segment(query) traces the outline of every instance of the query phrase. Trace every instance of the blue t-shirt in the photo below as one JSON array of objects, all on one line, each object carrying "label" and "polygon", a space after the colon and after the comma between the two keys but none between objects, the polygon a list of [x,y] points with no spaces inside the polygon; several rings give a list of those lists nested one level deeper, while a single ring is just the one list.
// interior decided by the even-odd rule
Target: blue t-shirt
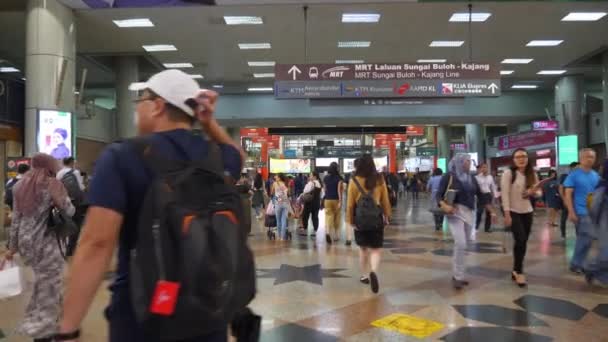
[{"label": "blue t-shirt", "polygon": [[339,200],[339,195],[338,190],[339,184],[342,179],[339,175],[329,175],[324,178],[323,182],[325,186],[325,199],[330,200]]},{"label": "blue t-shirt", "polygon": [[[129,287],[128,283],[130,250],[134,245],[140,208],[147,190],[153,179],[153,173],[144,166],[143,162],[132,144],[116,143],[106,148],[96,163],[95,176],[92,180],[88,195],[90,206],[104,207],[123,214],[123,223],[120,234],[118,262],[115,279],[110,288],[113,293],[111,306],[124,308],[130,305]],[[154,134],[150,136],[150,143],[155,152],[170,160],[182,161],[189,160],[202,160],[206,158],[209,145],[207,141],[199,135],[193,132],[181,129]],[[220,145],[225,170],[235,179],[239,178],[241,167],[241,159],[239,151],[231,145]]]},{"label": "blue t-shirt", "polygon": [[573,189],[573,199],[575,211],[577,215],[584,216],[588,215],[587,202],[587,198],[590,193],[594,192],[600,180],[599,175],[593,170],[586,172],[583,169],[579,168],[569,174],[564,183],[564,187]]}]

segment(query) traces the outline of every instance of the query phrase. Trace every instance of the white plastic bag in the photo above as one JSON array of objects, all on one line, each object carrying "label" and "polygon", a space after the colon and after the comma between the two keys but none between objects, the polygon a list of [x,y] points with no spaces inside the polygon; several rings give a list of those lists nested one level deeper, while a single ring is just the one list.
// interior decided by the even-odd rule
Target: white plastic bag
[{"label": "white plastic bag", "polygon": [[22,270],[21,268],[17,266],[15,262],[8,260],[0,261],[0,299],[8,298],[20,295],[23,291]]},{"label": "white plastic bag", "polygon": [[266,211],[266,215],[271,216],[275,216],[275,209],[274,202],[272,201],[270,201],[267,207]]}]

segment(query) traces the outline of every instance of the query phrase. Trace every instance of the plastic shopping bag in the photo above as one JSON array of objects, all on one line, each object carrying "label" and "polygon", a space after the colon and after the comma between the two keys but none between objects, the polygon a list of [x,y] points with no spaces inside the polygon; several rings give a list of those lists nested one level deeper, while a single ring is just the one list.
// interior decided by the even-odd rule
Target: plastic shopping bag
[{"label": "plastic shopping bag", "polygon": [[21,294],[23,290],[23,283],[22,279],[21,268],[16,265],[13,261],[8,260],[4,260],[0,262],[0,299],[8,298],[16,296]]},{"label": "plastic shopping bag", "polygon": [[275,216],[275,209],[273,201],[270,201],[267,207],[266,211],[266,215],[271,216]]}]

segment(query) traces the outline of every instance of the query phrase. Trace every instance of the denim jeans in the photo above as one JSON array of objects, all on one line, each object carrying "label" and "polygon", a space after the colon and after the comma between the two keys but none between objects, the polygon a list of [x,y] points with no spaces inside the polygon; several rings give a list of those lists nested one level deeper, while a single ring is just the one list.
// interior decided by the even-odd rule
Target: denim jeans
[{"label": "denim jeans", "polygon": [[285,205],[278,205],[275,207],[275,211],[277,222],[277,226],[279,237],[280,238],[285,239],[286,237],[287,228],[288,212],[288,207]]},{"label": "denim jeans", "polygon": [[571,262],[571,267],[573,268],[584,269],[584,264],[596,233],[596,228],[591,219],[588,215],[583,216],[578,216],[578,221],[576,224],[577,236],[574,253]]},{"label": "denim jeans", "polygon": [[591,262],[589,264],[586,271],[592,275],[592,277],[603,283],[608,285],[608,211],[604,210],[601,216],[597,230],[599,246],[599,252],[595,259]]},{"label": "denim jeans", "polygon": [[458,280],[464,280],[466,268],[465,259],[466,249],[470,241],[471,232],[473,228],[471,224],[467,223],[461,219],[453,216],[447,216],[448,224],[454,241],[453,262],[453,277]]}]

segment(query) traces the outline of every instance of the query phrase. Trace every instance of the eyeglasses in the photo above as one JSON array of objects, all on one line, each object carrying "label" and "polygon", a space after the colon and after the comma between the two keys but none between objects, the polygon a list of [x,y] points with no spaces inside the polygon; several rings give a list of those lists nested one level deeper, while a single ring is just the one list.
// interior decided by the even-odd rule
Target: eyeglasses
[{"label": "eyeglasses", "polygon": [[528,156],[526,155],[517,155],[519,156],[514,156],[514,159],[528,159]]}]

